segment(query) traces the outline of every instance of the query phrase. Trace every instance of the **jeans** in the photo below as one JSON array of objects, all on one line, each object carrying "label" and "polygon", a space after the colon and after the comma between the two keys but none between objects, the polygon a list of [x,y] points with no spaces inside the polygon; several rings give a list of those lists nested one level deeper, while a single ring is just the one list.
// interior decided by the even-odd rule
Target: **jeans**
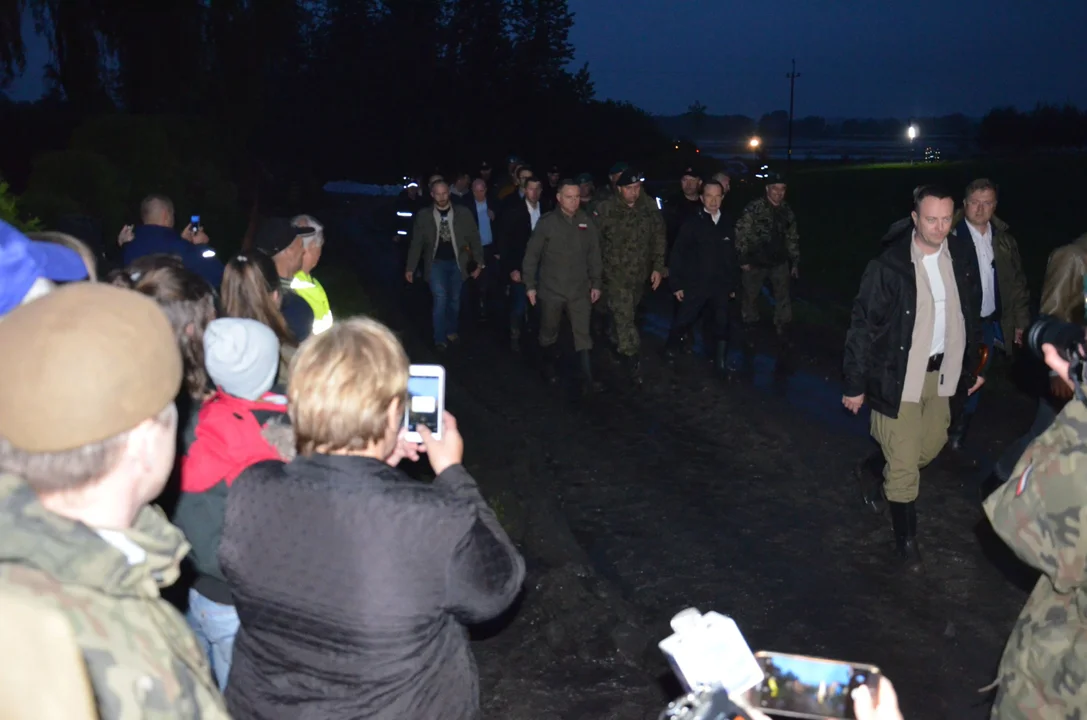
[{"label": "jeans", "polygon": [[235,637],[238,632],[240,624],[236,610],[233,606],[217,603],[205,597],[194,589],[190,589],[188,596],[188,608],[186,619],[201,646],[209,659],[214,676],[221,692],[225,690],[230,670]]},{"label": "jeans", "polygon": [[[982,342],[990,348],[989,356],[985,364],[982,368],[983,376],[989,365],[994,354],[998,351],[995,345],[995,341],[1001,335],[1000,326],[998,321],[984,321],[982,324]],[[964,413],[968,415],[973,415],[976,411],[983,386],[967,399],[964,408]],[[964,371],[972,372],[973,368],[966,367]]]},{"label": "jeans", "polygon": [[515,336],[519,336],[524,322],[527,308],[527,291],[524,283],[515,283],[511,282],[509,286],[510,314],[510,321],[511,333]]},{"label": "jeans", "polygon": [[463,281],[461,270],[457,262],[449,260],[434,260],[431,265],[429,282],[433,298],[433,307],[432,320],[435,345],[448,343],[448,336],[457,334]]}]

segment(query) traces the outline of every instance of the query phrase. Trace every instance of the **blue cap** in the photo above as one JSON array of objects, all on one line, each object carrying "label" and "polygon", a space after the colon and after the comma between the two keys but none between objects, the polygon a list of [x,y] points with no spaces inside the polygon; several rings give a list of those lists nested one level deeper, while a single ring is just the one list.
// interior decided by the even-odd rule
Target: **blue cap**
[{"label": "blue cap", "polygon": [[72,249],[54,243],[33,241],[8,224],[0,220],[0,316],[5,315],[20,304],[36,280],[42,278],[57,282],[67,282],[81,280],[88,278],[87,269],[80,255]]}]

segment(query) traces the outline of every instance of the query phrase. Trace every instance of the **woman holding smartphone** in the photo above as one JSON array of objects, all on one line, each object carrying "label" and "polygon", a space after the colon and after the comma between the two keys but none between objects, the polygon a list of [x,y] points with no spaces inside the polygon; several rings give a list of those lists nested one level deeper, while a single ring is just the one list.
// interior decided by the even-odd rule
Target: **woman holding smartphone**
[{"label": "woman holding smartphone", "polygon": [[[525,563],[462,464],[463,444],[454,417],[445,412],[441,440],[420,424],[421,445],[406,442],[402,426],[410,371],[406,354],[392,332],[376,321],[356,317],[308,339],[293,358],[288,389],[289,412],[297,437],[298,456],[289,463],[266,461],[244,471],[232,485],[220,549],[220,563],[231,588],[241,624],[225,698],[234,717],[289,718],[478,718],[478,682],[464,623],[479,623],[500,615],[520,593]],[[437,478],[431,483],[414,482],[395,467],[404,458],[416,459],[425,452]]]}]

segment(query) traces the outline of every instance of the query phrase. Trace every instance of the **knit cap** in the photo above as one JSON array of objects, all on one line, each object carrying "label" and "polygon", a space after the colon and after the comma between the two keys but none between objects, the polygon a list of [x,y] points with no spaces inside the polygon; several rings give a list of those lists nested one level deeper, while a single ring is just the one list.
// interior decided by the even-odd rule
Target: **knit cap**
[{"label": "knit cap", "polygon": [[215,385],[230,395],[246,400],[255,401],[271,388],[276,378],[279,366],[279,340],[270,328],[256,320],[236,318],[221,318],[210,322],[204,333],[205,365],[209,376]]}]

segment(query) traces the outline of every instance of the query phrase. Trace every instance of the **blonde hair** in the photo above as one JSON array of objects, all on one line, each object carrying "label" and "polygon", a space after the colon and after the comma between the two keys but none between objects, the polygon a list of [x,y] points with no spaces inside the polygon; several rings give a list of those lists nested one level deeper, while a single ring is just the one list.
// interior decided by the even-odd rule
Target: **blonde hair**
[{"label": "blonde hair", "polygon": [[77,238],[65,233],[53,231],[28,232],[27,237],[34,241],[47,242],[69,248],[79,254],[86,268],[89,282],[97,282],[97,260],[93,252],[87,244]]},{"label": "blonde hair", "polygon": [[362,451],[384,438],[388,427],[388,412],[391,405],[398,402],[402,408],[407,398],[409,360],[398,339],[386,326],[370,318],[356,317],[335,324],[326,332],[312,336],[302,344],[291,363],[288,391],[290,419],[296,434],[298,454],[347,452]]}]

